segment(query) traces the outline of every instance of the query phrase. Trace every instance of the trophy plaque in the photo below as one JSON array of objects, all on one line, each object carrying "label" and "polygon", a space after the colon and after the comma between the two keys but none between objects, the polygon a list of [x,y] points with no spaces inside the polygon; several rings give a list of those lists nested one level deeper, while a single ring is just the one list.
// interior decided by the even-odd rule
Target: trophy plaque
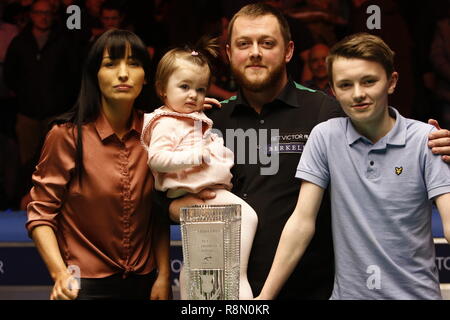
[{"label": "trophy plaque", "polygon": [[184,268],[186,282],[185,291],[188,300],[239,300],[240,250],[241,205],[232,205],[206,205],[186,207],[181,209],[180,221],[182,237]]}]

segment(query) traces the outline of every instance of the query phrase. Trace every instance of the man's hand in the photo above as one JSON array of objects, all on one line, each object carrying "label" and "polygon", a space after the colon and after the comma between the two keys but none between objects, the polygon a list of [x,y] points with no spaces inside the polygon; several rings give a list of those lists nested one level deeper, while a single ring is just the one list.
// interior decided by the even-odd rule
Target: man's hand
[{"label": "man's hand", "polygon": [[171,220],[176,221],[174,222],[179,222],[180,214],[180,208],[195,205],[204,205],[206,200],[213,199],[216,195],[211,189],[206,189],[196,194],[189,194],[181,198],[172,201],[169,207],[169,213]]},{"label": "man's hand", "polygon": [[431,149],[434,154],[438,154],[442,156],[443,162],[450,163],[450,130],[440,128],[438,121],[433,119],[427,121],[431,125],[435,126],[438,131],[432,132],[429,136],[429,141],[428,145]]},{"label": "man's hand", "polygon": [[78,295],[79,290],[79,286],[77,280],[68,272],[63,272],[56,277],[54,286],[51,293],[50,300],[75,300]]},{"label": "man's hand", "polygon": [[211,108],[216,107],[221,108],[221,104],[217,99],[206,97],[204,103],[204,109],[213,109]]}]

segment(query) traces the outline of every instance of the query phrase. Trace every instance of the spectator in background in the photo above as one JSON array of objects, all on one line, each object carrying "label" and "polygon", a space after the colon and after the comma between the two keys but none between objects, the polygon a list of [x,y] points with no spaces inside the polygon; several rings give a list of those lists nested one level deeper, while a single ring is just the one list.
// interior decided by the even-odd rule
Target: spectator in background
[{"label": "spectator in background", "polygon": [[[437,100],[437,104],[442,114],[442,121],[443,125],[448,127],[450,124],[450,40],[450,18],[446,18],[437,22],[437,25],[431,48],[430,57],[432,65],[433,65],[436,77],[436,84],[434,90]],[[450,6],[449,4],[448,12],[450,15]]]},{"label": "spectator in background", "polygon": [[124,19],[124,15],[119,6],[116,2],[112,1],[107,1],[102,4],[100,14],[100,20],[103,28],[103,32],[112,29],[117,29],[121,28]]},{"label": "spectator in background", "polygon": [[100,19],[100,14],[101,6],[105,0],[84,0],[84,6],[82,6],[81,15],[81,20],[83,37],[83,42],[86,44],[95,37],[102,33],[102,25]]},{"label": "spectator in background", "polygon": [[89,46],[93,43],[105,32],[112,29],[121,29],[130,31],[134,31],[134,27],[130,24],[126,25],[125,20],[126,16],[125,9],[125,2],[118,0],[107,0],[101,5],[99,18],[101,23],[101,27],[97,29],[92,33]]},{"label": "spectator in background", "polygon": [[52,8],[54,15],[53,14],[54,23],[60,24],[64,19],[65,21],[64,16],[59,16],[60,11],[62,8],[62,4],[61,0],[48,0]]},{"label": "spectator in background", "polygon": [[309,68],[312,75],[312,79],[308,80],[303,84],[307,87],[315,90],[319,90],[324,92],[331,96],[334,96],[329,83],[326,62],[326,58],[329,53],[329,47],[324,44],[315,44],[309,51],[307,67]]},{"label": "spectator in background", "polygon": [[49,118],[53,117],[67,110],[74,102],[79,84],[77,48],[72,46],[70,42],[64,38],[62,32],[53,25],[53,10],[49,1],[39,0],[33,3],[30,15],[31,24],[16,37],[12,41],[6,55],[4,69],[5,83],[17,95],[18,111],[16,122],[16,133],[20,154],[21,172],[24,176],[23,183],[23,195],[29,188],[31,173],[34,168],[41,145],[47,131],[47,126]]},{"label": "spectator in background", "polygon": [[102,5],[105,0],[85,0],[85,1],[84,5],[87,12],[88,16],[92,23],[90,24],[91,28],[92,26],[96,27],[100,27],[100,22],[99,20],[101,8]]},{"label": "spectator in background", "polygon": [[[299,83],[304,83],[312,78],[311,70],[309,69],[308,62],[310,49],[317,43],[334,43],[336,36],[335,30],[339,30],[337,26],[346,25],[346,20],[338,16],[336,1],[329,0],[321,2],[315,3],[315,1],[298,1],[294,0],[288,1],[279,1],[267,1],[267,3],[278,8],[283,11],[290,26],[292,39],[296,45],[295,45],[293,57],[287,66],[289,76],[295,81]],[[332,40],[328,39],[331,37],[320,35],[327,27],[329,30],[325,32],[332,36]],[[329,23],[329,21],[339,21],[340,24]]]},{"label": "spectator in background", "polygon": [[336,12],[337,8],[336,1],[328,0],[305,0],[306,4],[290,14],[293,17],[299,19],[306,24],[308,28],[311,32],[316,43],[324,43],[331,47],[337,40],[337,28],[347,25],[347,21]]}]

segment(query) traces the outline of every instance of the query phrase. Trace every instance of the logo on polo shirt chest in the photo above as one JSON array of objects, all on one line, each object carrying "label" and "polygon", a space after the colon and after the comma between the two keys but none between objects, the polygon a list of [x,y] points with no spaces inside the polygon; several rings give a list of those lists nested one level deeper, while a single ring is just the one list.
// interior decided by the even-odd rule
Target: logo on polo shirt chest
[{"label": "logo on polo shirt chest", "polygon": [[395,171],[396,175],[401,175],[403,171],[403,167],[395,167]]},{"label": "logo on polo shirt chest", "polygon": [[[280,131],[280,136],[273,136],[271,140],[274,144],[268,147],[270,152],[287,153],[296,153],[301,154],[307,141],[309,137],[309,132],[299,131],[294,130],[286,132]],[[278,144],[274,143],[278,141]]]}]

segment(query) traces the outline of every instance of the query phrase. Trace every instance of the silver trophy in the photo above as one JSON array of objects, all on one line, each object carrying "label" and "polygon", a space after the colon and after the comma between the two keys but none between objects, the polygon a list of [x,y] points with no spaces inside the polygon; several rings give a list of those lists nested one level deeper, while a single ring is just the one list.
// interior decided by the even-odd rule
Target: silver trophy
[{"label": "silver trophy", "polygon": [[181,209],[180,222],[181,228],[184,266],[186,298],[190,300],[239,300],[240,251],[241,205],[232,205],[207,205],[186,207]]}]

